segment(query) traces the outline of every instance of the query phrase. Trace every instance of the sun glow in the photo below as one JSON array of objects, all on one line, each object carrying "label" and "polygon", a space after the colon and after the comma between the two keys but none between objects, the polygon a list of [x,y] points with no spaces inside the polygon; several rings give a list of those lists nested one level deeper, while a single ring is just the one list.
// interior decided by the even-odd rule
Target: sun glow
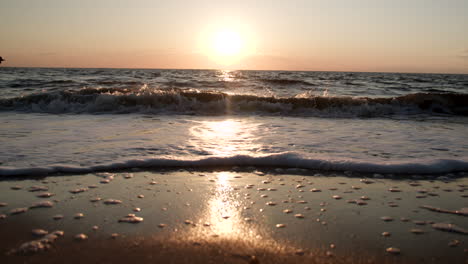
[{"label": "sun glow", "polygon": [[218,56],[233,56],[237,55],[241,52],[242,46],[243,45],[242,40],[239,34],[236,32],[228,30],[224,30],[215,34],[213,44],[215,50]]},{"label": "sun glow", "polygon": [[240,62],[245,58],[255,54],[255,38],[251,31],[251,27],[241,22],[231,23],[224,23],[215,23],[201,30],[199,41],[199,50],[212,61],[222,68],[226,68],[235,67],[236,63]]}]

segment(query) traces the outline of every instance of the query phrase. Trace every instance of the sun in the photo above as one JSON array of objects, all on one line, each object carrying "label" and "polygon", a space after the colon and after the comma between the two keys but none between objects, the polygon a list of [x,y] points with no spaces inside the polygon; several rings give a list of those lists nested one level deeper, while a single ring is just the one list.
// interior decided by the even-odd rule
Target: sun
[{"label": "sun", "polygon": [[208,60],[210,64],[214,67],[225,69],[234,69],[256,53],[256,35],[252,33],[252,27],[241,21],[227,22],[221,22],[213,22],[201,29],[199,35],[197,49],[198,53]]},{"label": "sun", "polygon": [[213,47],[216,55],[221,56],[235,56],[240,55],[242,49],[243,43],[241,36],[237,32],[226,29],[215,33],[213,40]]}]

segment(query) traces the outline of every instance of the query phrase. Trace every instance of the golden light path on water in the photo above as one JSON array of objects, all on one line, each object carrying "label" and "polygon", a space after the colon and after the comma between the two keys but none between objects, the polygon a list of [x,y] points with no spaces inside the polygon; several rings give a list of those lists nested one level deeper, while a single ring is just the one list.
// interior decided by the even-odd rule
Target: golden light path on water
[{"label": "golden light path on water", "polygon": [[261,147],[261,145],[255,142],[256,138],[255,133],[258,129],[259,124],[231,119],[220,121],[205,121],[199,122],[190,129],[190,132],[192,136],[189,140],[189,142],[200,150],[210,155],[221,156],[225,157],[227,156],[251,154]]},{"label": "golden light path on water", "polygon": [[[251,208],[251,202],[257,199],[250,199],[253,191],[244,192],[244,183],[241,174],[231,171],[220,171],[215,173],[215,178],[211,179],[214,184],[213,189],[207,194],[206,205],[193,221],[197,225],[186,234],[186,239],[202,239],[217,243],[221,241],[244,248],[267,248],[273,250],[280,251],[286,247],[285,243],[280,243],[271,238],[268,230],[264,230],[260,221],[264,218],[257,212],[253,212]],[[206,121],[198,122],[190,130],[191,134],[190,143],[210,155],[223,156],[230,156],[246,154],[253,155],[256,150],[263,146],[255,142],[260,124],[255,122],[233,119],[227,119],[219,121]]]}]

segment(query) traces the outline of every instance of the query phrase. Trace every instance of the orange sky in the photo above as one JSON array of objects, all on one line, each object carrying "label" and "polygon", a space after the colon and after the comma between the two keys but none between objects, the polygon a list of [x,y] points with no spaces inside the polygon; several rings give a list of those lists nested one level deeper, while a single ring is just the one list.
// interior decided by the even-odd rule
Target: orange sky
[{"label": "orange sky", "polygon": [[[180,68],[222,68],[268,70],[314,70],[468,73],[468,1],[451,0],[447,1],[419,0],[407,1],[397,0],[391,1],[367,0],[345,1],[330,0],[262,1],[216,1],[206,0],[194,1],[106,0],[96,1],[86,0],[78,1],[50,0],[36,1],[17,0],[0,2],[0,55],[7,60],[1,66],[64,67]],[[241,51],[228,59],[215,56],[213,45],[213,36],[225,29],[236,32],[242,40]]]}]

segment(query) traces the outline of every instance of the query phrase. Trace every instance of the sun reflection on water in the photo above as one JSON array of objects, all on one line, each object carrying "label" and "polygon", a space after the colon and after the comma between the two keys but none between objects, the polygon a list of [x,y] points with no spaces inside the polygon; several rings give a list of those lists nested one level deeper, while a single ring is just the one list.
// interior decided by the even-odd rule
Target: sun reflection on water
[{"label": "sun reflection on water", "polygon": [[223,156],[241,155],[252,154],[261,147],[254,141],[256,140],[255,133],[258,128],[258,124],[252,123],[248,123],[237,120],[228,119],[221,121],[203,121],[192,127],[190,130],[192,137],[189,139],[192,145],[196,146],[200,150],[210,155]]}]

